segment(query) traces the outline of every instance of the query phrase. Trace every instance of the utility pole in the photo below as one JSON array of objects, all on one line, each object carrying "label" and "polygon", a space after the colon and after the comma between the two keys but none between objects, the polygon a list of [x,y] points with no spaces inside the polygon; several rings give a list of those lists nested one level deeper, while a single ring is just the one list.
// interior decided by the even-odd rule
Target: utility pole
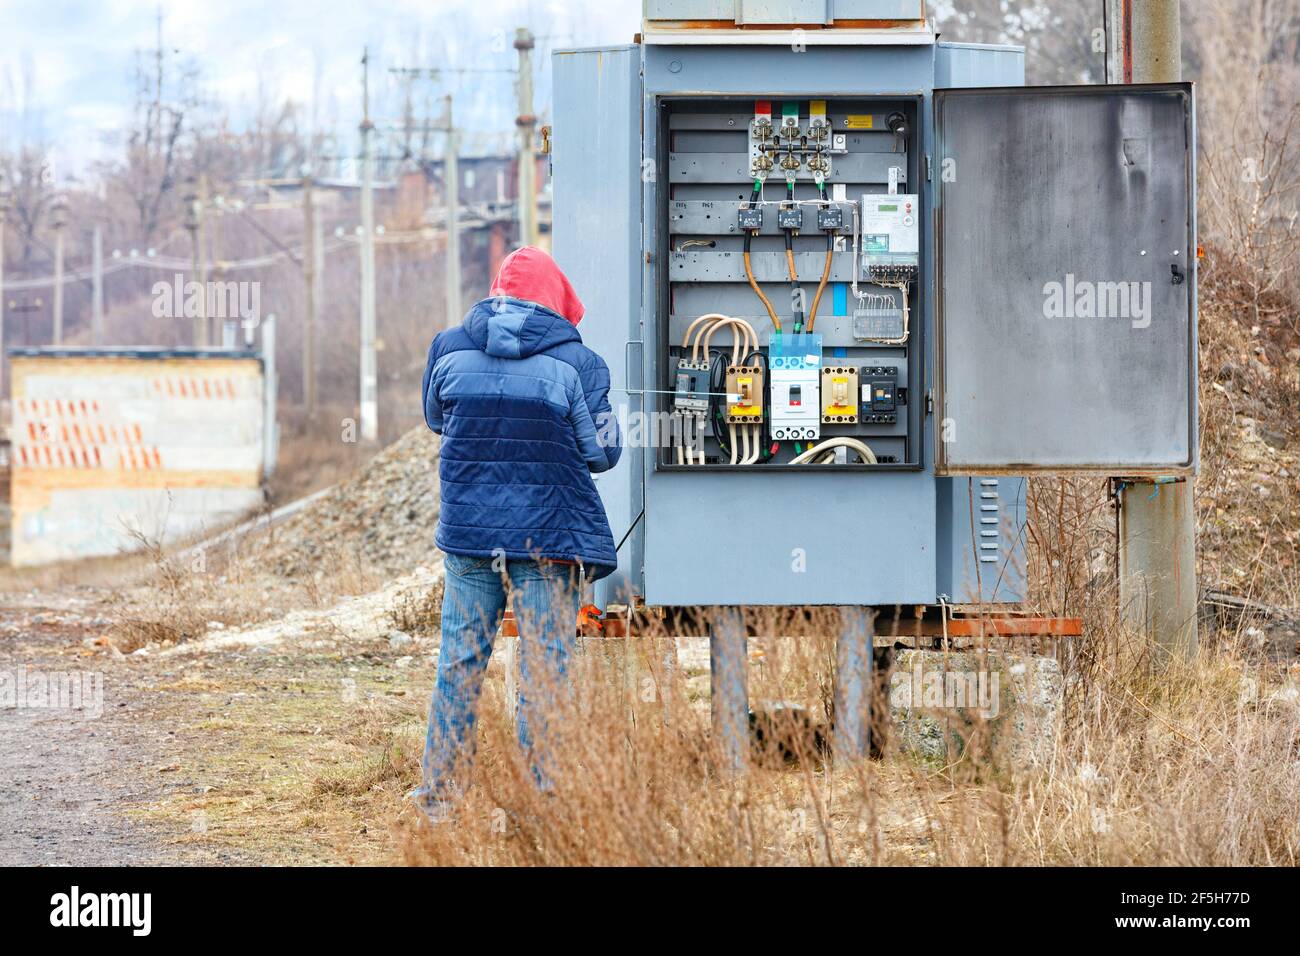
[{"label": "utility pole", "polygon": [[278,398],[278,376],[276,368],[276,315],[272,313],[266,315],[260,324],[264,379],[263,384],[264,421],[263,440],[263,479],[269,478],[275,471],[278,454],[278,427],[277,420]]},{"label": "utility pole", "polygon": [[61,194],[52,202],[50,210],[50,224],[55,233],[54,256],[53,323],[52,345],[58,346],[62,344],[63,332],[63,314],[64,298],[63,287],[64,265],[64,230],[67,224],[68,205],[66,200]]},{"label": "utility pole", "polygon": [[200,294],[198,322],[202,323],[202,346],[206,347],[219,341],[219,336],[215,333],[208,315],[209,245],[211,240],[206,213],[210,206],[206,174],[200,174],[198,185],[198,204],[199,212],[196,239],[196,280],[199,284]]},{"label": "utility pole", "polygon": [[461,319],[461,270],[459,216],[460,202],[459,198],[458,135],[453,123],[452,97],[449,93],[444,98],[444,124],[446,132],[446,150],[444,164],[444,180],[447,223],[445,260],[447,325],[452,325]]},{"label": "utility pole", "polygon": [[517,84],[518,106],[517,127],[519,135],[518,162],[518,208],[519,240],[520,246],[536,244],[536,163],[534,153],[533,138],[536,118],[533,112],[532,51],[534,47],[534,37],[526,27],[519,27],[513,47],[518,51],[518,77]]},{"label": "utility pole", "polygon": [[317,320],[317,229],[314,202],[313,177],[311,171],[306,171],[303,180],[304,249],[303,264],[305,287],[305,308],[303,332],[303,404],[308,415],[314,414],[316,401],[316,372],[315,339]]},{"label": "utility pole", "polygon": [[1179,0],[1105,0],[1105,24],[1107,37],[1106,76],[1108,83],[1117,84],[1180,82],[1182,78],[1181,61],[1181,24]]},{"label": "utility pole", "polygon": [[374,251],[373,164],[371,137],[374,128],[369,113],[368,68],[368,48],[363,52],[362,65],[363,101],[363,118],[360,127],[362,142],[362,171],[361,204],[362,232],[360,247],[361,252],[360,353],[360,423],[361,441],[374,443],[378,438],[377,413],[377,367],[375,347],[375,274]]},{"label": "utility pole", "polygon": [[[1195,510],[1193,477],[1124,478],[1117,482],[1119,515],[1119,577],[1121,610],[1128,625],[1149,637],[1165,657],[1193,658],[1197,650],[1197,586],[1195,562]],[[1180,10],[1179,0],[1106,0],[1107,81],[1118,84],[1176,82],[1182,80]]]},{"label": "utility pole", "polygon": [[92,234],[92,298],[91,337],[92,345],[97,347],[103,344],[103,323],[104,317],[102,227],[95,224]]},{"label": "utility pole", "polygon": [[[184,198],[186,212],[184,226],[191,235],[192,256],[191,265],[191,280],[197,282],[200,275],[200,234],[203,211],[201,198],[196,192],[190,191]],[[196,315],[193,319],[192,334],[192,346],[197,349],[207,347],[207,338],[206,319]],[[201,295],[206,299],[206,290]]]}]

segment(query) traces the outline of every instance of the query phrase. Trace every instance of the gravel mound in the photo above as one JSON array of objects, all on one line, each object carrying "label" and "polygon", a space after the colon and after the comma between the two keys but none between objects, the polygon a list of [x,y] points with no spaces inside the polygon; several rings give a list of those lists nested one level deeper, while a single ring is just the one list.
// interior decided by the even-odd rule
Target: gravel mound
[{"label": "gravel mound", "polygon": [[271,530],[261,558],[268,570],[286,577],[305,577],[341,561],[357,562],[364,571],[381,576],[402,575],[431,562],[439,505],[437,468],[439,449],[437,436],[421,425],[372,458],[356,476],[337,486]]}]

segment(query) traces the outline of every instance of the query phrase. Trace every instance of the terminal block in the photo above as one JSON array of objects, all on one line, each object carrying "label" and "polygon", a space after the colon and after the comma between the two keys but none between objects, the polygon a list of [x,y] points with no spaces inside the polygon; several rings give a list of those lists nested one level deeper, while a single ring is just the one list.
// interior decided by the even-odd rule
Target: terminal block
[{"label": "terminal block", "polygon": [[834,205],[819,207],[817,213],[817,228],[824,231],[835,231],[844,229],[844,211],[842,207]]},{"label": "terminal block", "polygon": [[761,207],[754,207],[742,208],[738,210],[738,227],[743,231],[761,230],[763,223],[763,212]]},{"label": "terminal block", "polygon": [[912,283],[917,278],[917,264],[874,261],[868,260],[866,267],[866,278],[870,283],[896,285],[900,283]]},{"label": "terminal block", "polygon": [[837,366],[827,366],[822,369],[821,396],[821,420],[823,424],[854,424],[858,422],[858,387],[859,375],[857,367]]},{"label": "terminal block", "polygon": [[862,341],[901,340],[905,333],[903,308],[894,306],[874,307],[856,307],[853,313],[852,335]]},{"label": "terminal block", "polygon": [[763,418],[764,372],[762,366],[729,366],[727,370],[726,387],[727,394],[726,421],[730,424],[759,424]]}]

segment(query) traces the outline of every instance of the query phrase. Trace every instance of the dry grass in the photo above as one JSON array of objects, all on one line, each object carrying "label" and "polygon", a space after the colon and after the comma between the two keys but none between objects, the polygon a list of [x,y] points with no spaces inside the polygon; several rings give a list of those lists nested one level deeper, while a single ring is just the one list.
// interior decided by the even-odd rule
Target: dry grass
[{"label": "dry grass", "polygon": [[155,540],[137,534],[137,552],[121,560],[116,574],[104,582],[114,589],[108,641],[120,652],[130,653],[141,648],[168,647],[201,637],[216,629],[243,626],[276,619],[293,610],[329,607],[344,597],[377,589],[383,583],[365,568],[357,555],[333,551],[324,556],[322,570],[316,575],[294,578],[276,575],[263,563],[261,543],[235,540],[205,547],[164,547]]},{"label": "dry grass", "polygon": [[[499,683],[488,685],[475,783],[449,825],[432,827],[407,819],[407,862],[468,865],[833,865],[872,863],[962,865],[1295,864],[1300,854],[1300,707],[1277,673],[1223,646],[1190,665],[1159,673],[1118,631],[1092,637],[1094,651],[1087,667],[1075,668],[1067,706],[1027,758],[1015,733],[1001,735],[979,717],[965,714],[946,762],[930,762],[891,744],[882,760],[834,766],[806,744],[793,763],[760,762],[742,777],[731,774],[711,738],[706,701],[690,693],[692,674],[663,669],[662,640],[640,639],[609,654],[588,647],[576,667],[573,696],[553,716],[554,793],[539,792],[516,745]],[[801,702],[816,716],[828,677],[829,621],[808,621],[790,640],[764,642],[768,655],[754,667],[754,698]]]},{"label": "dry grass", "polygon": [[426,592],[415,590],[404,592],[390,610],[388,616],[394,628],[416,637],[428,637],[440,634],[444,587],[443,582],[440,578],[435,585]]}]

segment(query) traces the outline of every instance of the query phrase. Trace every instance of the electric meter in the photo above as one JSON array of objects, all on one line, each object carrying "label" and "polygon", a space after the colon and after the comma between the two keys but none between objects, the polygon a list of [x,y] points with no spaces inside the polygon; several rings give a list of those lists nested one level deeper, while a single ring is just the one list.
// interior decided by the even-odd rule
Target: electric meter
[{"label": "electric meter", "polygon": [[861,199],[861,244],[863,259],[868,273],[877,272],[882,268],[897,267],[915,269],[918,265],[920,205],[916,194],[866,194]]}]

